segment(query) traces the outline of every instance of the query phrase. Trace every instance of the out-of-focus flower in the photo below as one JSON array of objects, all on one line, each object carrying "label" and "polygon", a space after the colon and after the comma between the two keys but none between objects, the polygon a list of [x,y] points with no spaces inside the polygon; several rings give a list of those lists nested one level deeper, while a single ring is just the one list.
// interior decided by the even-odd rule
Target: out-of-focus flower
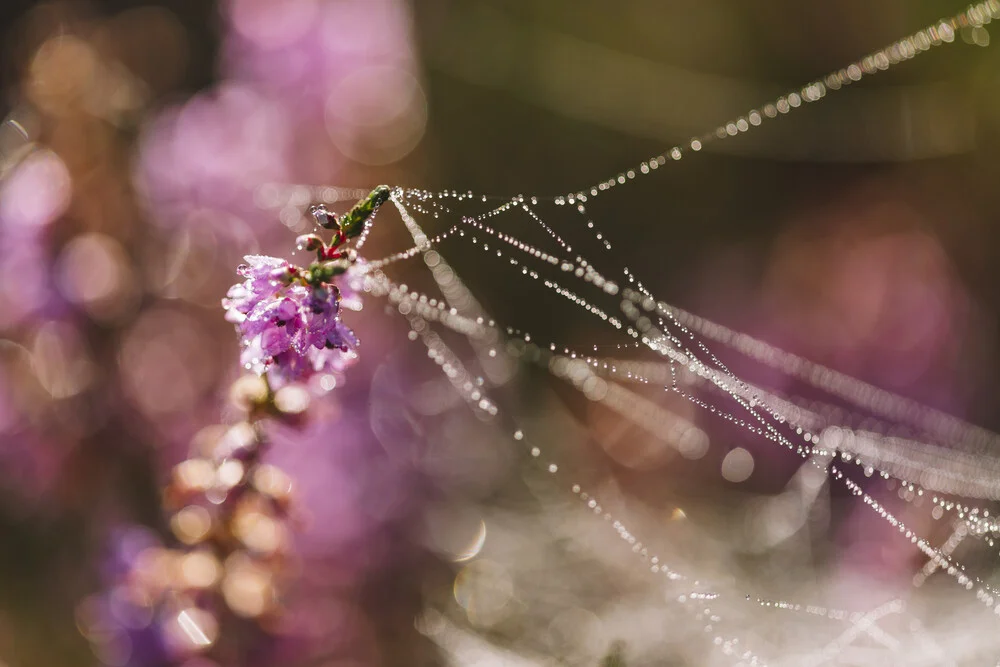
[{"label": "out-of-focus flower", "polygon": [[161,222],[203,224],[204,218],[190,215],[200,209],[224,211],[250,219],[253,208],[249,194],[259,183],[289,180],[290,129],[283,107],[250,87],[238,84],[224,84],[216,90],[195,97],[182,107],[168,110],[147,127],[138,166],[137,180],[156,212],[155,219]]},{"label": "out-of-focus flower", "polygon": [[49,263],[46,234],[49,224],[63,214],[69,205],[72,187],[69,173],[63,161],[53,151],[37,150],[29,155],[16,167],[0,187],[0,330],[15,326],[33,313],[49,305],[53,296],[52,280],[47,269]]},{"label": "out-of-focus flower", "polygon": [[78,624],[100,655],[109,634],[127,636],[132,661],[118,660],[113,664],[178,664],[194,656],[217,651],[219,642],[247,642],[247,634],[223,636],[222,627],[230,627],[236,618],[256,623],[255,647],[270,640],[274,623],[282,609],[281,593],[292,571],[289,553],[291,546],[289,511],[293,494],[293,481],[279,466],[261,461],[268,440],[259,422],[266,417],[292,426],[309,404],[307,390],[293,385],[274,391],[259,377],[243,376],[230,389],[230,400],[244,418],[230,427],[208,426],[194,437],[195,454],[175,466],[164,494],[164,505],[170,516],[169,525],[179,547],[166,546],[146,530],[133,528],[117,532],[105,572],[113,583],[107,593],[91,597],[78,607]]},{"label": "out-of-focus flower", "polygon": [[[259,0],[227,0],[220,4],[225,25],[219,67],[224,78],[217,86],[163,112],[144,125],[136,165],[136,180],[154,219],[168,228],[204,229],[225,237],[253,237],[265,250],[278,241],[275,234],[282,231],[271,215],[261,212],[253,195],[262,185],[294,183],[327,183],[343,180],[352,163],[382,165],[399,160],[415,148],[424,133],[427,119],[426,98],[420,79],[412,37],[412,20],[406,3],[401,0],[351,0],[343,2],[292,0],[276,4]],[[278,218],[285,227],[305,231],[299,203],[288,202]]]},{"label": "out-of-focus flower", "polygon": [[63,161],[54,153],[48,150],[38,150],[25,158],[0,189],[0,219],[9,233],[25,232],[47,225],[60,216],[69,206],[72,187],[70,175]]},{"label": "out-of-focus flower", "polygon": [[406,3],[395,0],[373,0],[319,3],[314,0],[288,0],[279,6],[258,0],[231,0],[223,4],[231,29],[223,46],[222,66],[228,77],[244,81],[252,81],[281,98],[292,94],[300,104],[306,103],[306,114],[320,114],[331,93],[343,79],[371,67],[390,67],[411,71],[415,69],[415,56],[411,34],[412,22]]}]

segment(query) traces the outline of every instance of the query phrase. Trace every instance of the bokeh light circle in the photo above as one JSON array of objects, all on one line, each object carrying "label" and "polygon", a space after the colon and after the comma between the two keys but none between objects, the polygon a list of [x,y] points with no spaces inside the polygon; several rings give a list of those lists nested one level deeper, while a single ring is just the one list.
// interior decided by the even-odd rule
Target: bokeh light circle
[{"label": "bokeh light circle", "polygon": [[326,109],[326,124],[331,140],[344,155],[357,162],[374,166],[388,164],[403,158],[417,146],[425,132],[427,119],[427,99],[420,83],[413,74],[401,68],[380,65],[359,69],[342,78],[333,88],[328,98]]}]

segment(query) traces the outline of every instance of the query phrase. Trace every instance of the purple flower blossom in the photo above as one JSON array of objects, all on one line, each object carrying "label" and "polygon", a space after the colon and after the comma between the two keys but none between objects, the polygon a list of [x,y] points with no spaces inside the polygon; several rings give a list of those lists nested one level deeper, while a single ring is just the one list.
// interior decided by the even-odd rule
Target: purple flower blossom
[{"label": "purple flower blossom", "polygon": [[237,272],[246,280],[231,287],[223,303],[227,320],[236,324],[242,339],[241,363],[247,368],[261,374],[266,371],[273,385],[277,387],[290,382],[305,381],[315,374],[327,374],[342,370],[354,356],[353,351],[359,344],[357,337],[341,320],[340,289],[323,271],[324,265],[314,264],[307,271],[278,258],[256,255],[245,257],[246,263]]}]

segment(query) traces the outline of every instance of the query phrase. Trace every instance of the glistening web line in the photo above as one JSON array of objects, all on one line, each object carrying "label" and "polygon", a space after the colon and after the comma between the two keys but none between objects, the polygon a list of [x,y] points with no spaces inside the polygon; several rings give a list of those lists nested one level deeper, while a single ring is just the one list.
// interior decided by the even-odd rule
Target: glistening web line
[{"label": "glistening web line", "polygon": [[[945,555],[938,553],[894,515],[890,513],[855,483],[844,475],[836,466],[830,466],[830,472],[838,479],[844,480],[850,490],[864,499],[866,505],[870,507],[926,554],[936,565],[946,569],[959,583],[968,588],[973,588],[978,581],[965,575],[963,568],[955,563]],[[437,352],[431,355],[440,362],[450,376],[458,364],[456,355]],[[415,221],[406,211],[402,205],[398,204],[406,220],[408,229],[420,239],[424,239],[427,235],[421,235]],[[993,593],[989,588],[980,586],[977,597],[985,602],[993,599]],[[585,385],[587,380],[586,376],[577,376],[576,383]],[[440,339],[435,337],[434,342],[435,346],[441,346]],[[550,464],[550,472],[556,472],[555,464]],[[532,453],[537,457],[538,448],[532,448]],[[459,377],[465,377],[465,372],[458,372]],[[622,534],[631,540],[631,533]],[[425,298],[419,298],[417,303],[425,302]],[[549,264],[548,259],[536,258]],[[479,409],[483,408],[481,403],[474,406]],[[483,252],[489,252],[488,248],[482,247]],[[423,242],[419,244],[425,246],[426,252],[430,252]],[[537,256],[526,249],[530,256]],[[491,408],[494,403],[487,403]]]},{"label": "glistening web line", "polygon": [[[559,204],[581,202],[629,182],[641,175],[647,175],[666,165],[703,150],[706,146],[750,131],[764,123],[821,100],[830,94],[927,52],[939,46],[955,42],[956,32],[963,29],[983,27],[1000,17],[1000,0],[986,0],[969,5],[964,11],[941,19],[831,72],[721,124],[613,176],[585,188],[560,195],[531,195],[531,201],[535,204],[545,201]],[[451,191],[432,192],[415,188],[405,189],[407,195],[449,198],[469,197],[485,201],[508,201],[517,196]]]}]

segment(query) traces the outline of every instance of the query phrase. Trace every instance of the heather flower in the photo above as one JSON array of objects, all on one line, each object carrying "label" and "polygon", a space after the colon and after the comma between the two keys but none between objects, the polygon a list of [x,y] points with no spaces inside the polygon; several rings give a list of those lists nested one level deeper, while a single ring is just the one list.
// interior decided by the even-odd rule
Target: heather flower
[{"label": "heather flower", "polygon": [[360,343],[357,337],[341,320],[342,293],[338,282],[357,261],[357,252],[345,245],[364,232],[378,208],[392,196],[388,186],[380,185],[340,218],[320,206],[311,207],[310,213],[319,227],[336,232],[330,245],[314,234],[303,235],[296,240],[298,249],[316,252],[316,260],[304,268],[293,265],[282,259],[258,255],[247,256],[245,265],[239,266],[238,273],[246,280],[231,287],[223,301],[227,320],[237,324],[243,348],[241,363],[262,376],[266,371],[269,379],[275,387],[291,382],[305,381],[314,375],[331,373],[342,369]]},{"label": "heather flower", "polygon": [[281,259],[264,256],[246,256],[246,263],[237,270],[245,280],[231,288],[223,302],[228,320],[236,324],[241,335],[243,348],[241,362],[246,368],[261,374],[268,372],[269,379],[277,386],[290,382],[303,381],[318,373],[331,373],[344,367],[351,350],[358,348],[359,340],[341,319],[340,289],[332,280],[346,271],[347,261],[316,262],[306,269],[292,265]]},{"label": "heather flower", "polygon": [[253,255],[243,257],[247,263],[238,267],[237,273],[247,280],[243,283],[239,283],[231,287],[223,304],[226,309],[226,319],[239,325],[259,302],[274,295],[281,287],[280,283],[272,278],[271,274],[276,270],[286,269],[290,265],[285,260],[261,255]]}]

